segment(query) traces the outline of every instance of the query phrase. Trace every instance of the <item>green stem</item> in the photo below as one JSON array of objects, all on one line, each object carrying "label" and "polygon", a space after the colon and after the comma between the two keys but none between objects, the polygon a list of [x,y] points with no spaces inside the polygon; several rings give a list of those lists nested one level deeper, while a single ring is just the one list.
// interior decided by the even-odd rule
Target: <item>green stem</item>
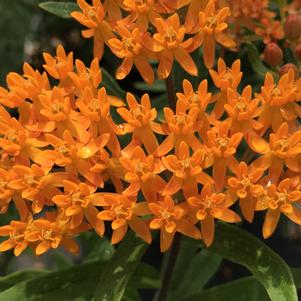
[{"label": "green stem", "polygon": [[155,296],[153,301],[165,301],[168,293],[169,291],[171,281],[179,252],[180,248],[180,234],[176,233],[171,249],[170,249],[164,271],[163,270],[162,284],[160,288],[157,292]]},{"label": "green stem", "polygon": [[172,70],[170,74],[165,80],[165,81],[167,92],[169,104],[171,109],[175,112],[176,108],[176,96],[175,92],[173,71]]}]

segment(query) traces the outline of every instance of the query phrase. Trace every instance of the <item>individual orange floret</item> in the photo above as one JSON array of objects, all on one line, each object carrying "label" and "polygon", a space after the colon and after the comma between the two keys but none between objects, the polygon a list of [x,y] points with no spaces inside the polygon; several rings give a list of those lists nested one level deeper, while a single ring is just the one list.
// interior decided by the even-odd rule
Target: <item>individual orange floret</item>
[{"label": "individual orange floret", "polygon": [[206,138],[206,133],[209,128],[209,123],[208,116],[206,112],[207,107],[211,99],[211,93],[208,93],[208,80],[203,80],[199,85],[197,91],[194,91],[192,84],[185,78],[183,81],[183,93],[176,93],[177,99],[186,104],[187,110],[188,111],[193,108],[197,108],[199,112],[196,123],[197,124],[198,132],[204,141]]},{"label": "individual orange floret", "polygon": [[237,92],[237,88],[241,81],[242,77],[242,72],[240,71],[241,63],[239,59],[233,62],[231,68],[227,67],[223,59],[219,58],[217,62],[217,71],[210,69],[209,72],[214,84],[214,85],[221,91],[214,95],[212,99],[215,103],[214,108],[211,113],[211,117],[214,119],[220,119],[224,112],[224,106],[227,102],[227,92],[230,87],[232,89]]},{"label": "individual orange floret", "polygon": [[[65,93],[63,88],[54,87],[53,90],[48,91],[44,93],[39,96],[40,106],[40,114],[44,116],[47,121],[46,122],[45,127],[49,129],[53,125],[53,131],[56,130],[54,134],[61,136],[65,130],[69,130],[77,139],[84,143],[88,142],[90,135],[87,130],[90,124],[89,119],[84,117],[72,108],[72,104],[70,99]],[[33,130],[36,129],[33,127],[29,127]]]},{"label": "individual orange floret", "polygon": [[262,192],[263,188],[261,185],[257,184],[263,175],[264,171],[263,169],[251,167],[244,162],[240,162],[240,163],[236,170],[234,170],[236,177],[231,177],[228,179],[228,183],[230,190],[234,193],[235,197],[233,201],[234,203],[238,197],[239,199],[239,204],[243,215],[245,219],[251,223],[253,219],[256,206],[256,199]]},{"label": "individual orange floret", "polygon": [[241,219],[235,212],[228,208],[229,206],[226,201],[226,196],[222,193],[218,193],[214,192],[213,185],[208,183],[203,186],[200,194],[188,198],[187,201],[195,213],[195,216],[198,221],[200,221],[201,227],[201,232],[203,240],[207,247],[211,245],[214,239],[214,232],[215,230],[214,219],[218,219],[226,222],[233,223],[240,222]]},{"label": "individual orange floret", "polygon": [[26,222],[16,221],[14,220],[10,222],[10,225],[7,225],[0,227],[0,236],[9,236],[9,238],[1,243],[0,246],[0,252],[4,252],[10,250],[10,249],[14,249],[14,254],[15,256],[19,256],[27,247],[29,243],[25,238],[25,234],[29,225],[32,221],[32,219],[30,219]]},{"label": "individual orange floret", "polygon": [[183,140],[179,146],[178,155],[170,155],[162,158],[162,162],[166,169],[172,172],[172,176],[163,191],[162,195],[171,195],[177,192],[182,189],[185,197],[187,198],[192,195],[196,194],[198,190],[198,183],[202,184],[209,183],[213,183],[213,181],[209,175],[203,171],[202,172],[202,167],[204,167],[205,163],[206,154],[204,149],[197,149],[190,157],[190,150],[187,144]]},{"label": "individual orange floret", "polygon": [[0,167],[4,168],[8,168],[15,164],[28,165],[31,159],[34,162],[43,166],[49,167],[52,166],[51,161],[51,157],[48,151],[39,149],[45,147],[50,143],[44,141],[37,138],[38,133],[33,133],[22,126],[19,121],[14,118],[12,118],[9,114],[4,108],[0,106]]},{"label": "individual orange floret", "polygon": [[285,215],[292,221],[297,224],[301,225],[301,211],[299,207],[299,203],[301,199],[301,194],[300,190],[296,187],[296,183],[292,179],[286,178],[280,182],[277,186],[275,184],[271,184],[267,186],[267,195],[263,202],[258,210],[267,210],[265,218],[262,233],[263,231],[263,237],[267,238],[271,236],[276,228],[280,218],[281,212]]},{"label": "individual orange floret", "polygon": [[66,53],[62,45],[58,45],[58,46],[56,50],[56,56],[54,57],[48,53],[43,53],[43,56],[45,63],[43,67],[47,72],[48,74],[54,78],[59,80],[63,80],[67,77],[68,73],[73,71],[74,65],[73,56],[73,52],[71,52],[67,54]]},{"label": "individual orange floret", "polygon": [[150,99],[148,94],[144,94],[141,99],[140,105],[133,94],[127,93],[126,100],[127,98],[128,109],[124,108],[118,108],[117,111],[118,113],[128,124],[125,125],[125,132],[133,133],[132,138],[133,140],[137,140],[143,143],[148,153],[151,154],[156,150],[158,146],[158,142],[156,137],[154,133],[162,134],[162,130],[160,125],[154,121],[157,117],[157,113],[156,109],[151,107]]},{"label": "individual orange floret", "polygon": [[36,255],[42,255],[50,249],[55,249],[62,245],[66,250],[72,253],[77,254],[79,250],[77,243],[72,239],[72,236],[83,231],[88,230],[88,228],[79,228],[72,230],[69,227],[68,220],[60,218],[60,215],[49,213],[46,216],[47,219],[43,218],[35,220],[29,226],[25,235],[25,240],[29,242],[35,246],[35,251]]},{"label": "individual orange floret", "polygon": [[201,143],[194,133],[197,132],[198,126],[197,122],[199,114],[199,109],[195,107],[191,108],[187,114],[187,106],[184,100],[178,100],[176,106],[176,114],[168,107],[163,108],[165,119],[162,124],[162,129],[164,134],[168,135],[166,139],[162,142],[156,151],[154,155],[161,157],[168,153],[174,148],[177,156],[181,141],[184,141],[188,145],[195,151],[200,148],[203,148]]},{"label": "individual orange floret", "polygon": [[173,199],[169,196],[165,196],[163,199],[157,202],[152,202],[148,204],[149,209],[154,216],[151,220],[149,224],[150,229],[156,230],[160,228],[160,246],[161,252],[167,251],[171,245],[174,238],[176,232],[179,232],[185,235],[195,239],[200,239],[201,235],[199,231],[195,225],[185,217],[185,210],[179,205],[175,205]]},{"label": "individual orange floret", "polygon": [[240,94],[229,88],[227,92],[227,102],[224,106],[225,110],[229,116],[229,121],[231,125],[231,133],[240,132],[244,133],[245,137],[250,134],[261,129],[262,125],[254,119],[260,115],[261,109],[259,105],[259,99],[253,98],[252,93],[252,89],[250,84],[243,89],[242,94]]},{"label": "individual orange floret", "polygon": [[98,87],[102,80],[102,73],[99,65],[99,61],[98,58],[94,58],[90,64],[90,67],[85,66],[85,65],[81,60],[77,59],[76,59],[75,63],[76,71],[70,72],[69,71],[68,75],[74,85],[77,89],[75,89],[74,94],[77,96],[81,96],[83,92],[86,87],[90,87],[93,89],[94,93],[97,93]]},{"label": "individual orange floret", "polygon": [[275,133],[285,120],[289,123],[291,127],[296,127],[295,123],[297,118],[300,114],[300,108],[296,101],[297,91],[297,86],[295,82],[294,71],[289,69],[288,73],[284,74],[276,85],[273,76],[269,73],[266,74],[264,84],[261,89],[261,93],[256,95],[262,102],[262,112],[259,117],[258,121],[263,127],[262,132],[265,132],[270,126]]},{"label": "individual orange floret", "polygon": [[74,175],[80,174],[93,184],[98,186],[103,184],[103,181],[101,181],[101,175],[95,173],[90,170],[93,166],[92,162],[89,159],[93,157],[97,153],[106,145],[109,139],[109,134],[104,134],[92,140],[86,144],[80,142],[74,139],[69,131],[65,129],[62,139],[59,138],[54,135],[50,134],[45,135],[46,139],[49,143],[55,150],[49,150],[52,156],[53,160],[53,164],[63,167],[65,167],[66,171],[71,174]]},{"label": "individual orange floret", "polygon": [[143,150],[140,146],[136,146],[130,154],[119,158],[119,160],[125,171],[124,180],[131,184],[127,188],[123,193],[126,195],[137,195],[138,191],[141,190],[144,196],[147,201],[155,201],[157,198],[157,194],[162,192],[166,184],[166,182],[158,175],[165,169],[160,159],[156,158],[152,155],[147,156]]},{"label": "individual orange floret", "polygon": [[149,0],[123,0],[123,6],[124,10],[128,12],[129,14],[125,19],[121,21],[122,25],[127,23],[132,24],[138,28],[143,32],[147,31],[149,27],[149,23],[155,24],[155,19],[161,17],[157,10],[160,6],[159,1]]},{"label": "individual orange floret", "polygon": [[112,244],[115,244],[121,241],[127,232],[129,226],[140,238],[142,238],[145,242],[150,243],[152,239],[150,231],[147,226],[145,222],[138,217],[148,214],[147,203],[136,203],[136,197],[128,197],[122,194],[104,193],[103,198],[98,200],[97,203],[98,206],[103,206],[104,210],[100,211],[96,217],[102,221],[112,221],[111,226],[113,230],[111,241]]},{"label": "individual orange floret", "polygon": [[186,31],[184,26],[181,26],[180,20],[178,14],[174,14],[166,19],[157,18],[155,24],[157,31],[153,36],[153,38],[146,38],[144,45],[150,50],[158,53],[159,61],[159,65],[157,70],[159,78],[164,79],[168,77],[172,69],[174,59],[178,62],[185,71],[192,75],[196,76],[198,72],[197,68],[187,49],[192,45],[194,39],[190,38],[184,41]]},{"label": "individual orange floret", "polygon": [[93,51],[94,53],[94,57],[101,59],[103,55],[104,49],[104,43],[107,43],[109,39],[113,38],[114,34],[112,33],[111,28],[109,24],[105,19],[105,15],[106,13],[102,4],[100,0],[93,0],[91,6],[84,0],[77,0],[77,4],[78,4],[82,12],[76,11],[72,12],[70,15],[80,23],[88,28],[88,29],[82,31],[82,36],[85,38],[89,38],[94,37],[94,47]]},{"label": "individual orange floret", "polygon": [[97,197],[94,193],[97,189],[84,183],[77,184],[71,181],[67,180],[63,180],[62,183],[64,187],[64,194],[57,193],[59,194],[53,196],[52,201],[56,204],[58,208],[62,209],[66,217],[70,217],[70,229],[74,229],[80,226],[85,218],[86,218],[88,222],[94,229],[98,235],[103,236],[105,230],[103,222],[97,218],[98,211],[93,204],[93,200]]},{"label": "individual orange floret", "polygon": [[143,45],[143,39],[146,34],[138,28],[134,28],[131,32],[124,26],[118,26],[117,31],[121,39],[113,38],[108,41],[110,47],[112,51],[115,55],[123,60],[122,64],[118,68],[116,71],[116,78],[120,80],[125,78],[128,75],[132,68],[133,64],[135,65],[145,82],[152,84],[154,80],[154,73],[152,68],[148,60],[148,55],[149,51]]},{"label": "individual orange floret", "polygon": [[203,47],[203,57],[205,66],[209,69],[213,68],[215,57],[215,48],[216,42],[227,48],[232,48],[235,46],[235,42],[224,31],[227,29],[228,25],[225,21],[229,15],[230,11],[229,7],[225,7],[217,11],[215,4],[213,0],[210,0],[206,6],[204,10],[199,12],[199,22],[194,31],[192,32],[197,34],[194,37],[194,49],[195,49],[202,45]]},{"label": "individual orange floret", "polygon": [[269,137],[269,142],[261,138],[251,136],[249,140],[249,147],[257,153],[262,154],[262,156],[257,159],[253,162],[253,165],[263,169],[269,169],[269,177],[273,183],[277,183],[283,171],[284,163],[291,171],[299,173],[301,172],[301,165],[300,161],[301,155],[301,150],[300,146],[301,142],[301,131],[297,131],[292,133],[289,132],[289,127],[287,123],[283,123],[280,127],[275,133],[271,133]]},{"label": "individual orange floret", "polygon": [[110,133],[110,138],[107,144],[108,148],[110,149],[114,156],[119,156],[120,150],[120,144],[118,139],[116,135],[120,134],[124,134],[122,126],[117,126],[112,119],[110,111],[113,105],[115,107],[120,107],[124,105],[122,101],[115,97],[106,94],[106,89],[103,87],[97,91],[97,95],[94,95],[92,87],[85,87],[81,97],[77,99],[76,103],[76,107],[79,109],[81,114],[86,117],[90,120],[90,124],[89,131],[93,137],[107,133]]},{"label": "individual orange floret", "polygon": [[260,20],[260,24],[259,26],[255,28],[255,33],[263,38],[263,43],[267,44],[274,40],[280,40],[284,38],[284,33],[283,28],[280,22],[280,21],[274,19],[275,17],[274,13],[272,13],[268,11],[264,11],[263,15]]},{"label": "individual orange floret", "polygon": [[14,178],[14,176],[11,171],[12,170],[7,171],[7,170],[0,168],[0,214],[2,214],[6,213],[6,212],[14,194],[15,193],[14,190],[8,187],[8,183]]},{"label": "individual orange floret", "polygon": [[[189,33],[193,32],[195,28],[198,24],[199,16],[199,12],[204,10],[208,2],[208,0],[188,0],[190,1],[185,1],[189,3],[189,4],[185,18],[185,26],[187,30],[187,33]],[[215,0],[214,0],[215,2],[217,1]]]},{"label": "individual orange floret", "polygon": [[235,158],[236,151],[243,138],[243,133],[238,132],[230,136],[230,128],[231,126],[229,122],[223,121],[217,125],[217,127],[212,129],[207,132],[207,139],[205,145],[209,157],[213,163],[212,170],[212,174],[215,184],[217,191],[221,191],[224,186],[227,172],[227,166],[231,169],[235,168],[238,164]]},{"label": "individual orange floret", "polygon": [[[35,164],[34,164],[29,167],[21,165],[14,165],[11,172],[15,174],[15,177],[9,182],[7,186],[12,189],[21,196],[23,200],[29,200],[32,202],[31,209],[34,214],[40,213],[43,209],[45,205],[53,205],[51,198],[57,194],[60,194],[59,186],[62,186],[62,180],[66,178],[68,174],[60,172],[56,172],[50,173],[49,169],[42,168]],[[20,209],[24,206],[23,211],[26,211],[21,215],[23,216],[27,214],[28,210],[24,204]]]},{"label": "individual orange floret", "polygon": [[8,73],[6,79],[8,90],[0,87],[0,103],[10,108],[21,107],[25,104],[25,100],[30,100],[33,102],[39,101],[37,98],[41,92],[46,90],[50,90],[50,84],[46,73],[45,72],[41,74],[38,70],[34,70],[28,63],[24,63],[23,68],[23,75],[13,72]]}]

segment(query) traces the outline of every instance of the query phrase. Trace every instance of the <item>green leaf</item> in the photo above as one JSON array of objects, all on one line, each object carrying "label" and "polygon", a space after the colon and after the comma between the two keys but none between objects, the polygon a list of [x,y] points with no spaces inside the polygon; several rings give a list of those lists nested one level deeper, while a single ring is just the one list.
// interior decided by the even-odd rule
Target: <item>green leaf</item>
[{"label": "green leaf", "polygon": [[[15,273],[0,278],[0,291],[3,290],[0,294],[0,301],[16,300],[29,301],[90,301],[96,286],[103,267],[105,267],[105,262],[101,261],[97,261],[79,265],[66,269],[60,271],[52,272],[41,270],[28,270]],[[151,267],[145,264],[140,264],[137,270],[128,284],[126,294],[131,296],[131,292],[140,288],[158,288],[160,285],[158,272]]]},{"label": "green leaf", "polygon": [[[209,301],[233,301],[231,300],[239,301],[269,301],[270,299],[268,295],[261,284],[258,282],[254,276],[244,277],[244,278],[213,287],[204,291],[199,294],[194,295],[184,299],[183,301],[200,301],[204,300]],[[293,275],[298,289],[301,288],[301,269],[292,269]]]},{"label": "green leaf", "polygon": [[242,265],[246,267],[266,289],[272,301],[297,301],[298,299],[293,277],[289,268],[279,255],[277,254],[261,241],[249,233],[235,226],[229,225],[230,224],[216,223],[216,232],[213,245],[209,249],[209,251],[219,255],[231,261]]},{"label": "green leaf", "polygon": [[47,270],[29,269],[12,273],[6,276],[0,277],[0,290],[1,292],[15,285],[16,284],[26,280],[37,278],[37,277],[42,276],[49,273]]},{"label": "green leaf", "polygon": [[124,294],[126,287],[138,264],[145,250],[147,245],[141,239],[136,237],[133,232],[129,232],[125,238],[119,246],[110,261],[108,261],[102,272],[97,286],[95,292],[94,296],[93,301],[120,301]]},{"label": "green leaf", "polygon": [[248,59],[251,66],[254,72],[260,76],[262,78],[264,78],[267,72],[271,72],[263,63],[261,59],[258,51],[254,44],[250,43],[246,43],[246,45],[248,53]]},{"label": "green leaf", "polygon": [[117,83],[114,78],[110,75],[110,73],[103,68],[101,68],[102,74],[102,81],[101,85],[105,87],[106,88],[107,94],[112,95],[118,97],[122,99],[125,99],[126,93]]},{"label": "green leaf", "polygon": [[170,291],[172,292],[168,300],[182,300],[186,297],[192,295],[200,293],[203,289],[204,285],[209,281],[216,272],[219,267],[222,260],[221,257],[207,251],[208,250],[204,250],[189,258],[186,256],[186,266],[180,271],[175,272],[182,276],[180,281],[177,286],[177,287]]},{"label": "green leaf", "polygon": [[46,11],[55,15],[62,18],[71,18],[71,12],[80,10],[77,4],[72,2],[62,2],[50,1],[46,1],[48,2],[43,2],[38,4],[38,6]]}]

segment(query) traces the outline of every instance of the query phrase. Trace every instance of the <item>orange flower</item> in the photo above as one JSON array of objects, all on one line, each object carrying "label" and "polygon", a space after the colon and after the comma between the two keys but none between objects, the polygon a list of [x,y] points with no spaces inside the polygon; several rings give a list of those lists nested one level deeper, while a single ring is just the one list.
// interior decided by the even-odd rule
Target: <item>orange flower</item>
[{"label": "orange flower", "polygon": [[206,183],[202,189],[199,195],[188,197],[187,201],[191,207],[195,212],[196,219],[200,221],[201,227],[201,232],[203,240],[207,247],[211,245],[213,241],[214,237],[214,228],[215,230],[214,221],[215,218],[226,222],[235,223],[241,221],[240,217],[233,211],[228,208],[229,207],[226,203],[225,198],[225,194],[221,193],[214,193],[212,184]]},{"label": "orange flower", "polygon": [[131,198],[121,194],[107,194],[105,193],[102,199],[100,199],[96,202],[98,206],[103,206],[104,210],[100,211],[97,216],[97,218],[103,221],[112,221],[111,228],[112,226],[113,232],[111,242],[113,245],[121,241],[127,232],[128,226],[141,238],[146,242],[150,243],[152,239],[150,232],[144,221],[141,220],[138,216],[144,215],[148,214],[147,203],[136,203],[136,201],[132,196]]},{"label": "orange flower", "polygon": [[254,161],[253,165],[257,167],[265,170],[269,168],[269,177],[273,183],[277,183],[283,171],[283,165],[285,164],[291,171],[299,173],[301,172],[301,165],[300,161],[301,155],[301,150],[300,146],[301,140],[301,131],[297,131],[291,134],[289,132],[289,128],[287,123],[283,123],[277,131],[276,133],[270,133],[269,144],[266,140],[251,136],[249,140],[249,145],[252,150],[263,155]]},{"label": "orange flower", "polygon": [[[99,66],[99,61],[96,57],[91,61],[90,67],[85,66],[85,65],[82,61],[78,59],[75,61],[76,71],[72,72],[68,72],[68,76],[71,80],[76,88],[77,88],[75,92],[74,90],[76,96],[81,96],[83,92],[84,92],[86,88],[91,87],[96,95],[100,82],[101,84],[102,78],[102,74],[101,70]],[[66,83],[61,86],[66,86]]]},{"label": "orange flower", "polygon": [[264,133],[270,126],[275,133],[285,120],[293,127],[296,127],[295,123],[298,115],[300,117],[300,106],[296,103],[297,99],[297,87],[294,78],[294,71],[289,69],[289,72],[283,75],[280,79],[278,85],[274,82],[273,76],[268,72],[265,77],[264,85],[261,89],[261,93],[256,95],[262,102],[263,107],[262,112],[259,117],[258,121],[263,127],[262,132]]},{"label": "orange flower", "polygon": [[100,185],[104,182],[101,181],[101,175],[95,173],[91,171],[92,163],[89,159],[102,149],[107,143],[109,139],[109,134],[104,134],[92,140],[87,144],[82,143],[74,139],[69,131],[65,130],[63,134],[63,140],[54,135],[50,134],[46,134],[46,140],[56,149],[48,151],[51,152],[53,159],[53,163],[59,166],[66,168],[66,171],[74,175],[81,174],[94,185]]},{"label": "orange flower", "polygon": [[51,157],[48,151],[39,149],[46,146],[50,143],[44,141],[37,138],[38,133],[33,133],[26,129],[19,121],[14,118],[11,118],[9,114],[4,108],[0,106],[0,167],[4,168],[8,168],[15,164],[28,165],[30,160],[34,162],[43,166],[48,167],[52,165],[51,161]]},{"label": "orange flower", "polygon": [[0,252],[4,252],[11,249],[14,249],[14,254],[15,256],[19,256],[27,247],[28,246],[28,242],[25,238],[25,234],[28,227],[32,220],[28,220],[28,222],[14,221],[14,220],[10,222],[10,225],[7,225],[0,227],[0,236],[9,236],[9,239],[4,241],[0,244]]},{"label": "orange flower", "polygon": [[103,222],[97,219],[98,211],[93,204],[93,200],[96,196],[94,194],[96,188],[90,186],[84,183],[77,184],[73,182],[67,180],[63,180],[64,190],[65,194],[58,194],[53,197],[52,200],[58,207],[64,210],[65,217],[70,217],[70,229],[75,229],[81,225],[85,216],[89,223],[100,236],[103,236],[105,230]]},{"label": "orange flower", "polygon": [[199,12],[199,23],[193,33],[197,32],[194,38],[194,49],[195,49],[202,45],[203,47],[203,57],[205,66],[209,69],[213,68],[215,56],[215,46],[216,42],[227,48],[232,48],[235,46],[235,42],[224,32],[227,29],[228,25],[225,21],[229,15],[230,11],[229,7],[225,7],[217,11],[213,0],[209,0],[209,1],[204,10]]},{"label": "orange flower", "polygon": [[250,85],[247,85],[243,90],[241,95],[236,92],[230,88],[227,91],[227,102],[224,106],[225,110],[229,116],[229,121],[231,124],[231,133],[242,132],[248,139],[248,135],[252,134],[256,131],[262,128],[261,124],[254,119],[260,114],[261,110],[259,106],[259,99],[255,98],[252,98],[252,89]]},{"label": "orange flower", "polygon": [[96,96],[94,96],[93,91],[91,87],[85,87],[83,94],[76,102],[76,105],[80,111],[81,114],[86,117],[90,120],[90,125],[89,129],[93,137],[104,134],[108,133],[110,134],[110,138],[107,143],[107,147],[111,150],[114,156],[119,156],[120,150],[120,144],[118,139],[116,135],[124,133],[122,126],[117,126],[112,119],[110,112],[111,106],[119,107],[123,106],[123,102],[115,97],[110,96],[106,94],[106,89],[103,87],[99,89]]},{"label": "orange flower", "polygon": [[300,202],[301,198],[301,193],[299,189],[296,189],[295,183],[291,179],[287,178],[280,182],[277,187],[275,184],[267,185],[267,196],[265,206],[260,209],[267,209],[263,227],[263,237],[266,238],[270,237],[276,228],[280,218],[281,213],[285,214],[289,219],[298,224],[301,225],[301,211],[298,207],[297,202]]},{"label": "orange flower", "polygon": [[185,18],[185,26],[187,30],[187,34],[188,33],[194,32],[195,27],[198,25],[199,16],[199,12],[204,10],[208,2],[208,0],[189,0],[189,5]]},{"label": "orange flower", "polygon": [[133,132],[132,139],[136,139],[143,143],[148,153],[151,154],[155,151],[158,146],[158,142],[154,132],[162,134],[161,126],[157,123],[153,121],[157,118],[157,112],[155,108],[151,108],[151,104],[150,99],[148,94],[144,94],[141,99],[141,104],[138,103],[134,95],[128,92],[126,97],[129,109],[123,108],[118,108],[117,111],[124,120],[129,124],[125,126],[125,132]]},{"label": "orange flower", "polygon": [[141,188],[143,195],[147,201],[155,201],[157,198],[157,194],[162,192],[166,184],[164,180],[157,174],[161,173],[165,169],[163,166],[161,161],[157,159],[152,155],[146,156],[142,148],[138,146],[133,149],[132,154],[122,157],[118,158],[125,171],[124,179],[131,184],[123,193],[125,195],[136,195]]},{"label": "orange flower", "polygon": [[189,220],[184,217],[185,210],[179,205],[176,205],[170,196],[165,196],[162,201],[154,202],[149,203],[148,206],[151,212],[154,216],[151,220],[149,226],[152,230],[160,229],[160,248],[162,253],[168,250],[173,240],[175,233],[178,232],[195,239],[200,239],[201,237],[200,233],[196,227]]},{"label": "orange flower", "polygon": [[185,71],[192,75],[196,76],[198,72],[197,68],[187,49],[187,48],[191,46],[193,42],[192,37],[184,41],[186,31],[184,26],[181,26],[180,21],[178,14],[174,14],[165,20],[160,18],[156,19],[155,25],[158,32],[153,35],[153,38],[145,38],[145,45],[148,49],[158,53],[159,59],[158,74],[159,78],[163,79],[168,77],[172,69],[174,58],[180,64]]},{"label": "orange flower", "polygon": [[58,45],[58,46],[56,50],[56,56],[54,57],[52,56],[48,53],[43,53],[43,56],[45,63],[43,66],[49,75],[56,79],[63,80],[67,77],[68,73],[68,72],[72,72],[74,67],[73,60],[73,52],[71,52],[67,55],[62,45]]},{"label": "orange flower", "polygon": [[104,20],[105,12],[102,4],[100,0],[92,0],[93,5],[89,5],[85,0],[77,0],[77,4],[78,4],[82,12],[75,11],[70,14],[75,19],[80,23],[88,28],[88,29],[82,31],[82,36],[85,38],[89,38],[94,37],[94,47],[93,51],[94,53],[94,57],[96,57],[100,60],[102,58],[104,49],[104,43],[107,43],[109,39],[113,38],[114,34],[112,33],[111,28],[108,22]]},{"label": "orange flower", "polygon": [[32,203],[32,213],[40,213],[43,209],[45,205],[53,205],[51,199],[55,194],[60,194],[60,190],[56,187],[61,186],[61,184],[63,179],[67,177],[67,173],[56,172],[50,173],[48,169],[44,169],[35,164],[30,167],[19,165],[13,165],[12,172],[17,175],[7,184],[7,188],[8,187],[21,195],[22,199],[30,200]]},{"label": "orange flower", "polygon": [[161,17],[157,10],[160,6],[159,1],[149,0],[123,0],[124,11],[130,12],[129,13],[128,17],[121,21],[120,23],[124,24],[128,23],[133,24],[143,32],[147,31],[149,27],[149,22],[155,24],[155,19]]},{"label": "orange flower", "polygon": [[251,223],[253,219],[256,205],[256,197],[262,193],[263,187],[257,183],[262,176],[264,171],[263,169],[254,168],[250,165],[249,168],[245,162],[241,162],[235,172],[236,177],[231,177],[228,179],[228,183],[230,190],[234,192],[239,199],[239,204],[243,215],[245,219]]},{"label": "orange flower", "polygon": [[142,77],[148,84],[152,84],[154,80],[154,73],[152,68],[148,60],[148,52],[143,45],[143,39],[145,34],[137,28],[134,28],[131,33],[127,28],[122,26],[118,26],[117,30],[122,40],[114,38],[109,40],[109,45],[111,49],[115,55],[123,60],[122,64],[118,68],[116,72],[116,78],[122,80],[128,75],[132,68],[134,63]]},{"label": "orange flower", "polygon": [[162,162],[165,167],[173,174],[163,191],[162,195],[171,195],[176,193],[181,189],[183,189],[184,196],[187,198],[192,195],[197,193],[198,189],[198,183],[202,184],[209,183],[213,183],[212,178],[202,171],[202,167],[204,164],[206,154],[204,149],[199,149],[190,156],[190,151],[188,146],[183,140],[179,147],[179,151],[177,156],[173,155],[162,157]]},{"label": "orange flower", "polygon": [[209,128],[209,123],[208,116],[206,112],[207,107],[211,99],[211,93],[208,93],[208,84],[207,80],[203,80],[199,85],[197,91],[194,91],[192,84],[185,78],[183,81],[183,93],[176,93],[177,99],[184,103],[185,103],[188,111],[194,108],[198,108],[199,112],[196,124],[198,124],[198,131],[203,140],[207,139],[206,138],[206,133]]},{"label": "orange flower", "polygon": [[216,187],[217,191],[221,191],[225,184],[226,175],[228,166],[231,169],[235,168],[238,164],[234,156],[239,145],[243,137],[242,133],[238,132],[230,136],[230,122],[224,121],[219,123],[216,129],[209,130],[207,133],[207,140],[205,143],[207,149],[208,156],[212,158],[213,165],[212,170],[213,179]]},{"label": "orange flower", "polygon": [[6,212],[14,194],[14,190],[9,187],[8,188],[8,184],[14,177],[14,176],[11,171],[12,170],[7,171],[4,169],[0,168],[0,214],[2,214],[6,213]]},{"label": "orange flower", "polygon": [[274,14],[266,11],[263,14],[262,18],[260,20],[260,24],[261,25],[256,28],[255,29],[255,33],[263,38],[263,42],[266,44],[270,43],[273,40],[280,40],[284,38],[284,33],[283,28],[280,22],[279,21],[274,19]]},{"label": "orange flower", "polygon": [[222,58],[219,58],[217,64],[217,72],[212,69],[208,70],[213,81],[215,86],[221,91],[213,96],[213,100],[215,101],[215,105],[213,110],[211,113],[211,117],[214,119],[220,119],[224,112],[224,106],[227,102],[227,92],[230,87],[232,89],[237,92],[237,88],[241,81],[242,76],[242,72],[240,70],[241,63],[239,59],[233,62],[231,68],[228,68]]},{"label": "orange flower", "polygon": [[181,142],[184,141],[188,145],[195,151],[200,148],[202,148],[202,144],[200,142],[194,134],[198,129],[197,125],[197,121],[199,114],[199,109],[196,107],[191,108],[187,114],[187,106],[184,100],[178,100],[176,106],[176,114],[168,107],[164,107],[163,112],[164,112],[165,120],[162,124],[162,129],[164,133],[168,135],[167,137],[161,144],[156,151],[154,155],[161,157],[170,152],[174,147],[177,156],[179,148]]},{"label": "orange flower", "polygon": [[50,90],[50,86],[48,78],[45,72],[41,74],[38,70],[34,70],[28,63],[24,63],[23,68],[23,74],[22,76],[14,72],[10,72],[7,76],[6,79],[8,90],[1,87],[0,90],[0,103],[8,107],[12,108],[22,106],[25,104],[25,100],[28,99],[32,101],[37,101],[37,97],[41,92],[46,90]]},{"label": "orange flower", "polygon": [[78,254],[79,248],[76,242],[71,238],[75,233],[79,233],[83,230],[87,230],[87,228],[72,230],[69,229],[67,221],[59,217],[56,219],[49,213],[47,217],[51,217],[51,220],[41,218],[33,221],[30,226],[28,230],[25,234],[25,240],[36,246],[35,251],[36,255],[42,255],[50,249],[55,249],[62,246],[72,253]]}]

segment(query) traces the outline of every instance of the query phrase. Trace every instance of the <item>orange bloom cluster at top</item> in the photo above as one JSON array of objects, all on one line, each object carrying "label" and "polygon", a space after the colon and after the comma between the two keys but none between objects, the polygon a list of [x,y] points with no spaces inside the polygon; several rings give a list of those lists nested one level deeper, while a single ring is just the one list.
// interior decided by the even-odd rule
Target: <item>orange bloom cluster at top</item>
[{"label": "orange bloom cluster at top", "polygon": [[278,40],[284,37],[283,29],[275,13],[268,8],[269,0],[240,0],[236,1],[218,0],[106,0],[93,0],[91,5],[84,0],[76,0],[81,11],[72,12],[71,16],[88,29],[82,31],[83,38],[94,38],[94,57],[102,59],[105,44],[109,47],[112,53],[123,61],[116,71],[116,79],[123,79],[128,75],[134,64],[146,83],[152,84],[155,76],[151,62],[158,62],[157,74],[159,78],[164,79],[169,77],[175,59],[186,72],[194,76],[199,72],[190,54],[202,47],[204,63],[209,70],[213,67],[215,58],[215,49],[217,44],[228,49],[236,50],[241,42],[245,42],[244,37],[245,30],[253,32],[260,37],[267,43],[273,40]]},{"label": "orange bloom cluster at top", "polygon": [[[13,249],[16,256],[29,246],[39,255],[50,249],[62,246],[75,253],[79,248],[73,238],[79,233],[92,229],[102,237],[105,232],[105,221],[110,222],[113,245],[122,240],[129,228],[149,244],[152,239],[151,230],[160,230],[161,251],[165,251],[170,247],[175,233],[179,232],[195,239],[202,239],[208,247],[214,240],[214,223],[216,219],[231,223],[240,222],[240,216],[229,207],[238,202],[243,218],[252,223],[256,210],[267,210],[262,232],[265,239],[272,234],[282,213],[295,223],[301,224],[301,131],[297,120],[301,115],[301,109],[298,103],[301,99],[301,79],[295,79],[292,69],[277,81],[268,73],[260,92],[253,94],[251,86],[246,86],[240,94],[237,89],[242,77],[239,59],[229,69],[220,58],[217,69],[209,71],[217,91],[213,94],[208,91],[207,80],[202,81],[195,92],[189,81],[183,80],[183,93],[177,93],[176,112],[164,107],[164,119],[161,123],[147,93],[139,100],[129,92],[124,100],[107,94],[102,84],[102,74],[96,57],[88,67],[79,60],[74,60],[72,52],[68,54],[59,45],[56,56],[44,53],[44,72],[40,72],[25,64],[22,75],[10,72],[7,77],[7,89],[0,87],[0,212],[4,215],[10,206],[15,206],[20,218],[0,228],[0,236],[8,237],[0,244],[0,252]],[[165,23],[179,18],[175,15],[166,21],[156,21],[162,30]],[[108,181],[113,184],[116,192],[108,192],[105,185]],[[119,124],[112,117],[112,113],[120,115],[124,122]],[[12,117],[4,107],[17,110],[17,117]],[[56,80],[56,84],[51,86],[49,76]],[[125,135],[129,140],[119,139]],[[130,17],[139,18],[139,13]]]}]

